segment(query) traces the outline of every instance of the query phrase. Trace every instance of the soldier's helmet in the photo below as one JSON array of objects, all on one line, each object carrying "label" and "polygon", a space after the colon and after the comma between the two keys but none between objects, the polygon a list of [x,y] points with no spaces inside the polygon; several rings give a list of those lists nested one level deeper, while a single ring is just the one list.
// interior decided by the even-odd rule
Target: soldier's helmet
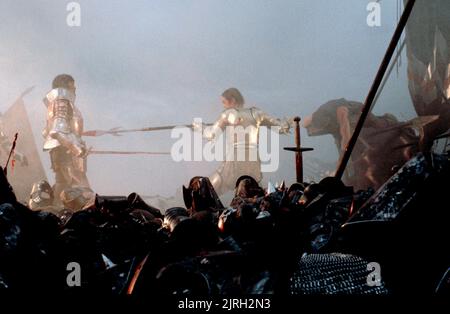
[{"label": "soldier's helmet", "polygon": [[53,205],[54,201],[54,193],[52,188],[49,183],[45,179],[40,181],[33,184],[33,185],[28,204],[32,210],[37,210],[49,206]]},{"label": "soldier's helmet", "polygon": [[264,196],[264,190],[260,187],[258,182],[253,177],[246,175],[242,175],[244,176],[239,177],[236,182],[235,185],[235,197],[237,196],[247,198],[251,198],[255,196]]}]

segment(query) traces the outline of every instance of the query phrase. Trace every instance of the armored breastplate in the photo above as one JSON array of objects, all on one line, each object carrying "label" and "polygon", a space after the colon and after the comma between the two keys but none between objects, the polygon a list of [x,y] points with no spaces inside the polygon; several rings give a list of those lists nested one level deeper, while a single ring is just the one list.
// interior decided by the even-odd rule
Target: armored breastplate
[{"label": "armored breastplate", "polygon": [[74,106],[75,96],[74,94],[67,90],[62,88],[57,88],[49,92],[44,99],[44,102],[47,106],[47,122],[46,127],[43,132],[43,135],[46,139],[44,145],[45,150],[51,149],[60,146],[60,143],[52,136],[54,133],[58,133],[66,135],[70,137],[79,138],[82,133],[82,124],[83,126],[81,115],[77,108]]},{"label": "armored breastplate", "polygon": [[238,108],[234,109],[227,109],[227,124],[232,127],[230,131],[236,134],[235,136],[231,133],[226,135],[229,136],[230,134],[233,138],[227,140],[233,143],[234,147],[256,148],[258,144],[259,127],[260,123],[255,118],[252,112],[253,108]]}]

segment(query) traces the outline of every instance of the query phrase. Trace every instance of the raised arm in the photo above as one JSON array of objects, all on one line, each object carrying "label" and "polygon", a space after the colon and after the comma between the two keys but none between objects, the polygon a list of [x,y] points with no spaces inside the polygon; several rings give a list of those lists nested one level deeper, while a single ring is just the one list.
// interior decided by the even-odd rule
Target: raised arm
[{"label": "raised arm", "polygon": [[258,125],[263,126],[276,126],[280,127],[280,131],[279,129],[280,134],[285,134],[289,133],[291,126],[289,119],[280,119],[272,116],[258,108],[254,107],[252,108],[251,108],[253,116],[258,124]]},{"label": "raised arm", "polygon": [[228,110],[225,110],[213,124],[214,125],[206,126],[202,125],[204,124],[199,124],[195,122],[193,123],[193,127],[194,131],[204,132],[203,133],[203,138],[204,138],[210,141],[215,139],[220,133],[224,131],[225,128],[228,123]]}]

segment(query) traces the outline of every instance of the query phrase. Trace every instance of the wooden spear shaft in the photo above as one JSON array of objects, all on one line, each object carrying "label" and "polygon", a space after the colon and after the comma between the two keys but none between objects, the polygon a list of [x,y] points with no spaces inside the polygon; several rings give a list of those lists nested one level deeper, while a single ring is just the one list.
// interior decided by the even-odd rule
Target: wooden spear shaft
[{"label": "wooden spear shaft", "polygon": [[414,5],[415,0],[409,0],[405,7],[401,17],[393,35],[378,71],[367,96],[360,116],[354,131],[347,145],[344,153],[340,161],[334,177],[341,179],[351,155],[368,114],[370,113],[372,104],[385,73],[404,29]]}]

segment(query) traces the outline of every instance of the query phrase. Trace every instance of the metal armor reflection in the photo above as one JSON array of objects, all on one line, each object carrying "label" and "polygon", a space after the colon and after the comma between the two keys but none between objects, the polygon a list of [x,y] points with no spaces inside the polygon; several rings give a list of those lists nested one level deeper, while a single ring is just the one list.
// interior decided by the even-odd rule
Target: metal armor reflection
[{"label": "metal armor reflection", "polygon": [[[246,134],[243,136],[235,136],[231,139],[227,139],[227,149],[227,156],[217,171],[210,176],[210,180],[219,195],[233,189],[236,181],[242,175],[249,175],[256,179],[258,182],[262,180],[261,163],[258,153],[259,135],[261,126],[271,127],[275,126],[280,128],[279,133],[284,134],[289,133],[291,125],[287,119],[280,119],[273,117],[256,107],[245,108],[241,107],[235,107],[223,111],[215,123],[211,126],[204,129],[203,136],[209,140],[213,140],[229,126],[238,127],[235,132],[239,134],[239,129]],[[237,152],[240,148],[245,155],[245,160],[236,159]],[[257,160],[249,159],[248,156],[257,156]],[[228,155],[233,153],[233,157]]]},{"label": "metal armor reflection", "polygon": [[44,146],[44,151],[49,151],[50,155],[52,168],[55,173],[55,183],[54,190],[58,199],[63,190],[74,186],[89,187],[88,180],[86,176],[87,167],[86,166],[86,146],[81,137],[83,130],[83,121],[81,113],[75,106],[75,94],[69,90],[64,88],[55,88],[48,93],[44,99],[44,102],[47,106],[47,122],[43,134],[45,139]]}]

